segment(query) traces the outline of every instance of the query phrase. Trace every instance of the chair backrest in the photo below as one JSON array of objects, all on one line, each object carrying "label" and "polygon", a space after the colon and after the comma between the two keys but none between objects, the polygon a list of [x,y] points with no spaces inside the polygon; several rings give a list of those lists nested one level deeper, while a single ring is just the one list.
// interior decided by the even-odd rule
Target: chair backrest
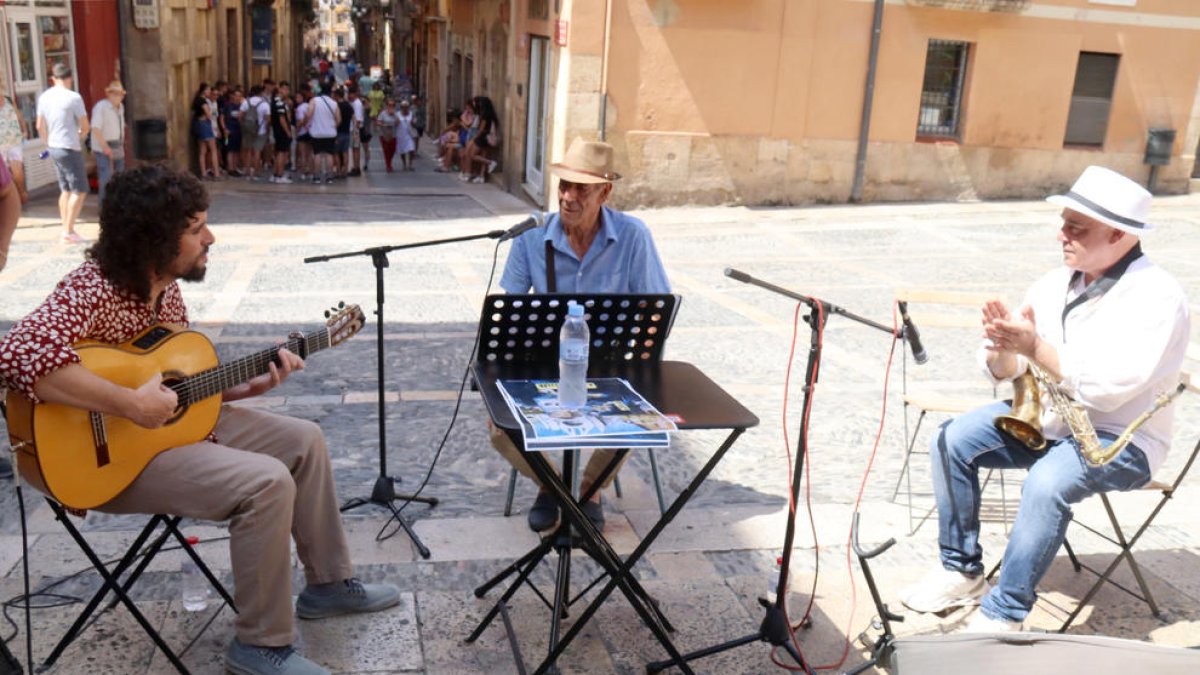
[{"label": "chair backrest", "polygon": [[923,344],[930,355],[930,362],[920,368],[908,368],[908,350],[904,350],[903,363],[903,387],[906,392],[910,383],[937,383],[937,389],[967,389],[966,393],[983,395],[989,387],[975,366],[975,351],[980,343],[980,311],[986,302],[996,297],[994,293],[952,291],[930,288],[902,288],[895,291],[895,300],[908,303],[907,311],[921,335]]}]

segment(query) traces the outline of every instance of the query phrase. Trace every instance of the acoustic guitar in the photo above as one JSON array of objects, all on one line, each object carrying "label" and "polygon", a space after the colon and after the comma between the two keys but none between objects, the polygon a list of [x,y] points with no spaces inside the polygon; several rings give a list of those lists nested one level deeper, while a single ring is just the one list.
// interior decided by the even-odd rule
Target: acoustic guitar
[{"label": "acoustic guitar", "polygon": [[133,482],[156,456],[170,449],[204,440],[213,430],[220,412],[221,392],[267,372],[272,361],[278,365],[278,349],[283,346],[303,358],[348,339],[360,330],[366,319],[358,305],[341,306],[325,313],[330,317],[325,328],[308,334],[294,334],[283,344],[220,365],[213,344],[201,333],[161,324],[153,326],[126,343],[117,345],[85,340],[74,346],[84,367],[107,380],[126,387],[137,388],[161,372],[164,384],[177,394],[179,404],[175,416],[160,428],[146,429],[127,419],[54,403],[35,404],[21,394],[10,391],[7,398],[9,436],[23,475],[65,506],[82,510],[98,507],[114,498]]}]

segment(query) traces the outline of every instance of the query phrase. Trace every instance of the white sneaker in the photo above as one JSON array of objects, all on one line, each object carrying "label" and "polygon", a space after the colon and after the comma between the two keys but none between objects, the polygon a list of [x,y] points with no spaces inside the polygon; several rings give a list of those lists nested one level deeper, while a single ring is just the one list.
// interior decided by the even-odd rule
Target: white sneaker
[{"label": "white sneaker", "polygon": [[966,633],[985,633],[989,634],[1002,633],[1012,633],[1021,632],[1023,628],[1022,622],[999,619],[994,619],[985,615],[981,609],[973,615],[971,621],[959,632]]},{"label": "white sneaker", "polygon": [[275,183],[277,182],[277,178],[273,175],[271,175],[268,179],[269,184],[270,183]]},{"label": "white sneaker", "polygon": [[956,571],[947,570],[939,566],[930,572],[919,582],[905,589],[900,595],[901,602],[910,609],[924,613],[939,613],[948,609],[976,604],[989,588],[983,575],[972,578]]},{"label": "white sneaker", "polygon": [[488,161],[488,172],[490,173],[495,172],[496,168],[497,168],[498,164],[495,160]]},{"label": "white sneaker", "polygon": [[293,182],[289,177],[285,176],[281,176],[275,178],[274,182],[278,184],[290,184]]}]

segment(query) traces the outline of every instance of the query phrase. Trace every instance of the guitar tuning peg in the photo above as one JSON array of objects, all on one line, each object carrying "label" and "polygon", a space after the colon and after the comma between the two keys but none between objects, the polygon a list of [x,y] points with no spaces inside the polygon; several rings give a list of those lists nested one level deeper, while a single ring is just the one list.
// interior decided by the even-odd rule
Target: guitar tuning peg
[{"label": "guitar tuning peg", "polygon": [[327,309],[324,313],[324,317],[326,318],[330,318],[331,314],[332,313],[328,310]]},{"label": "guitar tuning peg", "polygon": [[340,309],[342,309],[346,306],[345,305],[344,301],[339,301],[337,306],[339,310]]}]

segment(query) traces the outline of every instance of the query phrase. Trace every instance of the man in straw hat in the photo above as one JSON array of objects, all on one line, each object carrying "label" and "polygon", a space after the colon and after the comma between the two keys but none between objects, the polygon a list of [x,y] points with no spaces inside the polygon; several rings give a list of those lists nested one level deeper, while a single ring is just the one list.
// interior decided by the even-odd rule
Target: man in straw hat
[{"label": "man in straw hat", "polygon": [[[1152,195],[1132,181],[1108,168],[1089,166],[1066,194],[1046,200],[1063,208],[1059,234],[1064,266],[1043,276],[1028,290],[1022,307],[1011,312],[1001,300],[990,301],[981,309],[985,341],[979,360],[984,373],[995,383],[1011,380],[1036,364],[1084,409],[1105,448],[1137,417],[1151,408],[1158,394],[1176,387],[1189,338],[1188,302],[1178,282],[1142,254],[1140,239],[1153,228],[1147,220]],[[1036,600],[1036,589],[1063,541],[1071,517],[1071,505],[1100,492],[1132,490],[1145,484],[1164,460],[1171,436],[1172,406],[1158,412],[1135,432],[1130,443],[1109,463],[1096,467],[1083,460],[1068,428],[1043,393],[1041,425],[1048,445],[1037,453],[995,427],[994,417],[1009,413],[1010,402],[998,402],[961,415],[943,425],[931,443],[932,478],[939,518],[940,565],[900,597],[914,611],[935,612],[979,602],[980,609],[966,629],[975,632],[1018,632]],[[985,581],[979,537],[980,468],[1028,468],[1018,512],[1005,550],[998,584],[989,590]]]},{"label": "man in straw hat", "polygon": [[97,163],[98,196],[102,205],[106,191],[106,185],[113,174],[124,170],[125,120],[123,102],[126,92],[120,81],[114,80],[105,89],[105,98],[97,102],[92,110],[91,125],[93,129],[91,147]]},{"label": "man in straw hat", "polygon": [[[608,144],[575,138],[561,162],[552,165],[551,171],[559,180],[557,191],[560,212],[549,216],[545,227],[532,229],[514,240],[500,284],[510,294],[550,292],[546,259],[552,255],[556,293],[669,293],[670,285],[648,228],[641,220],[604,206],[619,176],[613,169],[613,147]],[[552,528],[558,520],[559,505],[544,486],[539,486],[539,493],[528,515],[530,529],[541,531]],[[490,439],[498,451],[523,474],[537,481],[536,476],[518,449],[506,434],[492,427]],[[587,464],[581,490],[587,490],[611,460],[614,451],[596,450]],[[593,499],[582,508],[598,529],[603,527],[604,517],[598,489]],[[601,486],[606,488],[616,476],[617,466]]]}]

